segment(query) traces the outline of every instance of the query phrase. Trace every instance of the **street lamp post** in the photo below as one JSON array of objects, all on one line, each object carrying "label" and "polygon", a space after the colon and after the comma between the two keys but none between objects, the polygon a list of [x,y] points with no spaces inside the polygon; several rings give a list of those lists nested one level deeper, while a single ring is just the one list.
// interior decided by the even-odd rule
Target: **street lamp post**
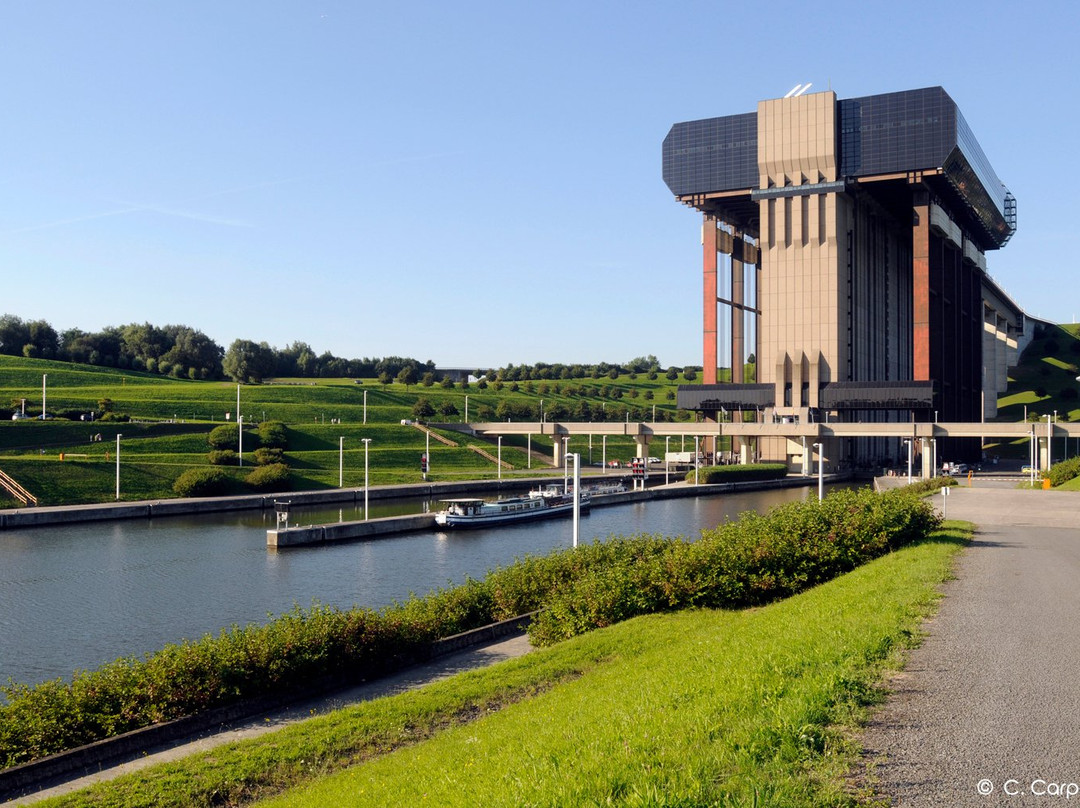
[{"label": "street lamp post", "polygon": [[122,435],[118,433],[116,437],[116,461],[115,484],[115,497],[118,502],[120,499],[120,439]]},{"label": "street lamp post", "polygon": [[569,454],[568,452],[569,436],[563,437],[564,477],[564,495],[569,494]]},{"label": "street lamp post", "polygon": [[1052,463],[1052,455],[1051,448],[1052,442],[1052,424],[1051,417],[1048,413],[1046,416],[1047,422],[1047,443],[1046,464],[1046,468],[1048,471]]},{"label": "street lamp post", "polygon": [[502,473],[501,475],[502,469],[501,450],[502,442],[502,438],[501,434],[498,438],[498,446],[497,469],[497,478],[501,481]]},{"label": "street lamp post", "polygon": [[665,485],[668,485],[669,481],[670,465],[669,457],[670,455],[670,435],[665,437]]},{"label": "street lamp post", "polygon": [[368,451],[371,438],[363,438],[362,441],[364,444],[364,457],[365,461],[364,466],[364,516],[365,522],[368,518],[368,501],[369,479],[369,466],[368,459],[369,453]]},{"label": "street lamp post", "polygon": [[47,411],[46,408],[46,386],[47,374],[43,374],[42,387],[42,413],[41,417],[44,421],[46,418]]},{"label": "street lamp post", "polygon": [[339,488],[343,488],[343,442],[344,440],[343,436],[339,436]]}]

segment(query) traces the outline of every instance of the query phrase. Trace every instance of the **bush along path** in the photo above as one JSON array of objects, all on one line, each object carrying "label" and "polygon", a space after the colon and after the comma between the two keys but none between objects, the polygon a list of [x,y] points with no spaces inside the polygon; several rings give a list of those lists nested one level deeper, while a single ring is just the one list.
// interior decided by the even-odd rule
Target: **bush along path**
[{"label": "bush along path", "polygon": [[54,680],[31,686],[10,683],[1,689],[9,702],[0,707],[0,765],[8,767],[138,728],[249,699],[303,689],[313,680],[346,672],[358,679],[376,676],[401,659],[422,658],[435,639],[519,615],[541,611],[529,629],[533,644],[543,645],[640,614],[694,607],[737,608],[774,601],[835,577],[867,561],[929,534],[941,521],[929,504],[902,491],[879,494],[865,490],[834,492],[824,499],[782,505],[763,517],[753,513],[706,532],[696,541],[650,536],[617,538],[541,557],[528,557],[484,577],[379,611],[318,606],[295,610],[264,625],[236,626],[194,642],[172,645],[143,658],[124,658],[92,671],[77,671],[71,681]]}]

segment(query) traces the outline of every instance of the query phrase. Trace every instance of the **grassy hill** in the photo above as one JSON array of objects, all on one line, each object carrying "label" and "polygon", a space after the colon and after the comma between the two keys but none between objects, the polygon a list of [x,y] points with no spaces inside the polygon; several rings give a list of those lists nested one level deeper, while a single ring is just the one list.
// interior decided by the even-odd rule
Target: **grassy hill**
[{"label": "grassy hill", "polygon": [[[1023,353],[1017,366],[1010,371],[1007,391],[998,400],[998,421],[1022,421],[1026,416],[1029,421],[1044,421],[1046,415],[1056,415],[1059,421],[1080,421],[1080,383],[1076,378],[1080,373],[1080,324],[1043,326],[1037,330],[1036,337]],[[1026,459],[1028,455],[1028,440],[1021,440],[1006,444],[989,444],[987,450],[1005,457]],[[1076,454],[1080,447],[1069,446],[1069,455]],[[1055,447],[1056,458],[1065,447]]]},{"label": "grassy hill", "polygon": [[[115,500],[116,435],[121,437],[121,500],[171,497],[173,482],[188,468],[208,465],[209,431],[235,418],[237,387],[235,383],[180,380],[152,374],[0,355],[0,468],[39,498],[40,505],[84,503]],[[400,422],[413,419],[417,402],[424,398],[435,412],[428,420],[448,422],[470,420],[493,420],[508,412],[517,420],[538,420],[541,407],[547,418],[594,420],[671,420],[687,416],[675,408],[675,388],[686,379],[624,375],[612,379],[532,380],[511,384],[457,387],[385,384],[369,379],[279,379],[239,388],[245,425],[276,419],[287,424],[289,441],[284,460],[291,468],[293,489],[329,488],[338,486],[339,446],[343,438],[343,483],[347,487],[364,485],[364,438],[370,438],[368,465],[371,485],[421,481],[419,458],[429,443],[421,430]],[[493,462],[470,448],[484,441],[446,430],[448,443],[430,440],[430,479],[493,478],[499,473]],[[532,469],[542,474],[551,458],[551,439],[533,435],[530,456],[527,438],[503,439],[504,474]],[[631,439],[607,439],[607,459],[628,460],[635,453]],[[598,438],[590,451],[588,438],[574,438],[569,449],[599,464],[602,449]],[[230,469],[238,484],[254,463],[255,438],[245,430],[245,469]],[[63,417],[40,421],[43,375],[49,414]],[[104,420],[81,420],[105,406],[112,410]],[[10,421],[11,413],[22,411],[24,398],[27,420]],[[0,494],[0,507],[20,504]]]}]

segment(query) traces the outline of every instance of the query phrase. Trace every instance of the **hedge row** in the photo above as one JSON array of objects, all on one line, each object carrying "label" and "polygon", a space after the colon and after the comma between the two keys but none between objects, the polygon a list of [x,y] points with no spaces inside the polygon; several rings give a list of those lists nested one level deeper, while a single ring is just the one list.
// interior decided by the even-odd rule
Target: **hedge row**
[{"label": "hedge row", "polygon": [[301,689],[320,677],[346,672],[357,678],[375,676],[401,661],[423,656],[433,640],[503,619],[541,610],[529,631],[534,643],[544,644],[639,614],[688,607],[741,607],[784,597],[849,570],[874,557],[930,532],[939,522],[931,506],[899,491],[878,495],[866,490],[834,492],[819,503],[816,499],[782,506],[763,516],[752,514],[703,533],[698,541],[648,536],[617,538],[540,557],[529,557],[475,580],[379,611],[318,606],[295,610],[261,626],[234,627],[198,641],[172,645],[144,658],[123,658],[93,671],[78,671],[69,683],[59,679],[32,686],[10,684],[2,689],[9,703],[0,707],[0,765],[9,766],[157,722],[164,721],[246,699]]},{"label": "hedge row", "polygon": [[291,489],[291,477],[289,467],[280,461],[263,465],[257,466],[241,480],[236,477],[236,472],[228,472],[218,467],[197,467],[186,470],[177,478],[173,485],[174,492],[180,497],[209,497],[252,492],[265,493],[286,491]]},{"label": "hedge row", "polygon": [[1044,476],[1050,479],[1052,486],[1059,486],[1075,478],[1080,475],[1080,456],[1075,456],[1064,461],[1053,464]]},{"label": "hedge row", "polygon": [[784,479],[788,472],[786,464],[776,463],[764,463],[762,464],[746,464],[722,466],[709,466],[689,471],[684,479],[688,482],[693,483],[698,475],[702,484],[711,484]]}]

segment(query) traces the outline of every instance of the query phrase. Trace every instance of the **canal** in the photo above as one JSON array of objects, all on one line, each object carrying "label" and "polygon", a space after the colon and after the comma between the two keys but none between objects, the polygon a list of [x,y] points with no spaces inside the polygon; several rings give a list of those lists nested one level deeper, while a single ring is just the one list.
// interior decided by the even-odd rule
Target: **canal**
[{"label": "canal", "polygon": [[[277,551],[266,549],[266,530],[274,526],[274,512],[245,512],[223,515],[133,520],[3,531],[0,535],[0,680],[32,684],[129,655],[139,656],[185,638],[195,639],[234,624],[263,623],[271,616],[317,603],[344,608],[355,606],[378,608],[483,574],[523,556],[544,554],[572,544],[572,521],[564,519],[454,533],[432,532]],[[694,537],[702,530],[748,510],[764,512],[780,503],[817,495],[814,487],[650,501],[595,509],[581,518],[581,541],[641,533]],[[362,518],[362,511],[324,507],[291,511],[291,524],[313,524]],[[417,500],[396,500],[372,505],[372,517],[419,512],[426,504]]]}]

